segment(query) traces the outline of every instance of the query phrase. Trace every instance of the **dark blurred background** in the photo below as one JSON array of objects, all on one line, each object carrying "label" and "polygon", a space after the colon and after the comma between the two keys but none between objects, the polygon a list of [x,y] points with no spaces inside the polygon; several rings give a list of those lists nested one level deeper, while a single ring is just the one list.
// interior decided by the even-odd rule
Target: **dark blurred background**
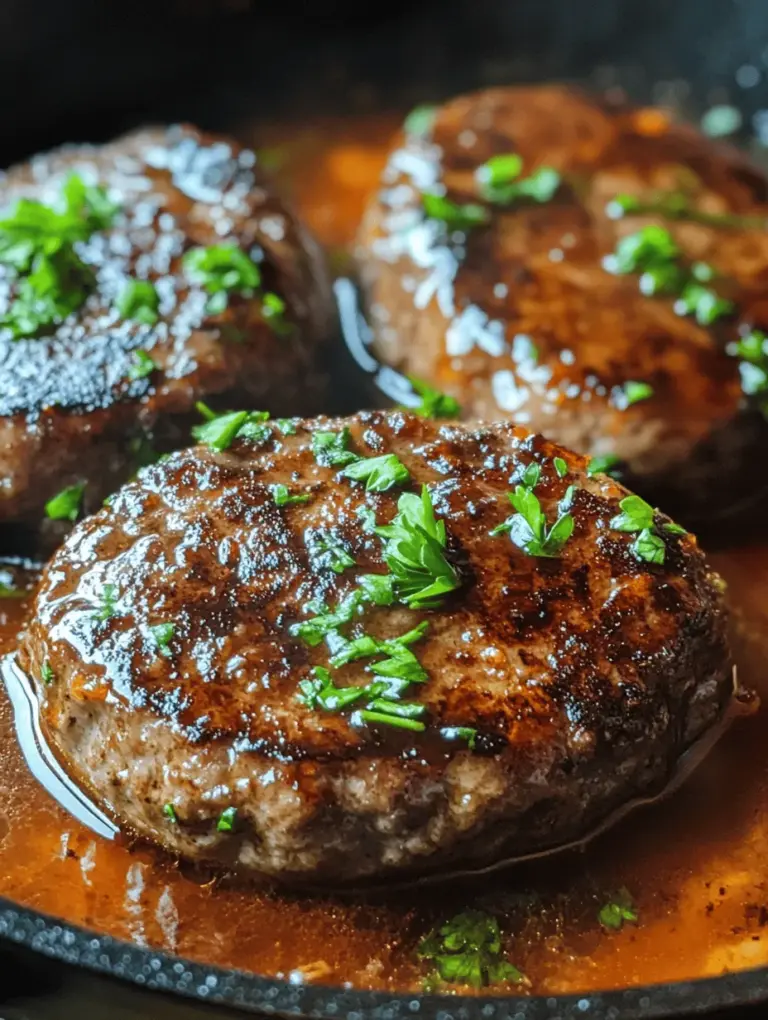
[{"label": "dark blurred background", "polygon": [[618,82],[639,99],[657,99],[700,110],[714,103],[733,103],[744,111],[746,124],[768,104],[768,4],[763,0],[389,0],[381,4],[314,0],[135,0],[130,4],[80,0],[1,0],[0,5],[0,94],[3,98],[0,158],[4,163],[63,140],[101,139],[148,120],[191,119],[221,129],[243,121],[380,106],[398,106],[474,87],[519,79],[580,78],[604,88]]}]

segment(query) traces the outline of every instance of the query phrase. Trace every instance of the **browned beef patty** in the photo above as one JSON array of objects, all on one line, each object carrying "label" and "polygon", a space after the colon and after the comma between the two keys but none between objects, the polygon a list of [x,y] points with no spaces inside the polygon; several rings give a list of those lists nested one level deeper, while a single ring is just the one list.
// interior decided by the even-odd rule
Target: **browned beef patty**
[{"label": "browned beef patty", "polygon": [[[74,247],[93,275],[86,303],[49,332],[18,340],[0,323],[0,522],[23,524],[34,532],[45,519],[45,503],[65,487],[86,483],[82,510],[90,511],[137,469],[150,444],[165,450],[189,442],[190,415],[197,400],[210,398],[213,405],[258,407],[266,401],[275,413],[316,410],[319,393],[318,349],[332,327],[332,306],[325,266],[316,243],[262,175],[256,155],[228,138],[204,134],[188,126],[138,132],[101,147],[79,146],[58,150],[9,171],[0,181],[0,202],[11,210],[22,196],[56,206],[67,176],[76,172],[87,184],[100,184],[119,209],[112,224]],[[223,309],[211,309],[207,286],[191,279],[181,260],[191,248],[233,244],[258,264],[262,281],[251,295],[232,290]],[[120,314],[120,296],[132,278],[153,283],[159,300],[157,323],[148,325]],[[8,262],[0,267],[0,316],[5,317],[19,295],[21,282]],[[264,314],[263,296],[270,292],[286,304],[277,321]],[[44,522],[58,534],[66,522]]]},{"label": "browned beef patty", "polygon": [[[263,445],[237,438],[223,453],[200,447],[173,454],[121,489],[108,506],[77,525],[44,572],[31,620],[18,659],[39,690],[44,729],[70,771],[126,827],[179,855],[294,881],[337,882],[490,863],[578,839],[622,804],[664,787],[684,751],[720,720],[731,693],[731,669],[721,588],[694,539],[656,512],[648,534],[656,537],[655,564],[637,554],[638,533],[618,528],[625,489],[605,475],[587,476],[584,459],[509,423],[479,426],[439,424],[402,412],[366,412],[345,420],[297,420],[287,436],[275,424]],[[454,578],[436,604],[422,608],[403,602],[409,589],[396,586],[391,604],[354,603],[373,573],[381,585],[397,569],[392,537],[371,530],[402,519],[404,503],[424,485],[438,522],[431,545],[415,529],[417,553],[400,544],[400,554],[428,565],[445,526],[443,566],[425,572]],[[395,454],[409,474],[381,493],[343,475],[344,466],[319,464],[312,446],[348,427],[347,450],[366,458]],[[491,532],[512,513],[507,493],[525,485],[551,525],[570,514],[574,533],[534,550],[517,521],[515,539]],[[393,640],[424,623],[412,644],[369,647],[360,658],[334,668],[330,661],[356,639]],[[383,682],[392,686],[339,705],[340,689]],[[330,628],[325,637],[294,628],[320,614]]]},{"label": "browned beef patty", "polygon": [[[732,352],[740,337],[768,327],[768,212],[766,180],[743,155],[653,111],[610,107],[561,86],[494,89],[454,99],[436,110],[432,125],[398,139],[360,232],[358,256],[377,353],[384,362],[428,381],[459,399],[467,418],[512,419],[586,454],[620,458],[625,480],[655,503],[687,520],[708,520],[753,499],[765,486],[764,473],[753,469],[768,436],[760,405],[768,406],[768,343],[750,365]],[[665,229],[678,249],[671,280],[655,292],[639,258],[636,271],[618,272],[613,256],[622,240],[650,225]],[[494,157],[519,154],[523,165],[513,185],[551,167],[562,181],[548,201],[497,189],[495,200],[485,201],[478,171]],[[479,205],[488,222],[469,227],[446,222],[424,208],[424,193],[434,193],[459,206]],[[732,309],[713,310],[710,299],[699,294],[700,311],[688,311],[679,303],[684,279],[734,303]],[[620,196],[642,204],[642,210],[620,215]]]}]

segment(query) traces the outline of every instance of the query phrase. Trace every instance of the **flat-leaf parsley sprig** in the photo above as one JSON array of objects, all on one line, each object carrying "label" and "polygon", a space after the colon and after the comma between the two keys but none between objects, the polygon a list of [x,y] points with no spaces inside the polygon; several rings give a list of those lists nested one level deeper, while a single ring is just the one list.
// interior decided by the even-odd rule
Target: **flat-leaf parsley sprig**
[{"label": "flat-leaf parsley sprig", "polygon": [[524,974],[504,957],[498,920],[479,910],[469,910],[444,923],[421,941],[418,951],[419,958],[431,962],[436,970],[432,978],[440,982],[467,985],[477,989],[504,982],[519,984],[525,981]]},{"label": "flat-leaf parsley sprig", "polygon": [[[573,534],[574,522],[570,509],[575,491],[574,486],[569,486],[563,498],[558,505],[558,515],[554,523],[549,527],[539,499],[533,490],[540,480],[541,466],[533,461],[526,468],[522,476],[522,484],[517,485],[514,492],[508,494],[508,499],[517,512],[492,531],[492,535],[508,533],[512,542],[529,555],[534,557],[551,558],[559,557],[565,544]],[[560,470],[556,465],[556,472],[560,477]]]},{"label": "flat-leaf parsley sprig", "polygon": [[[630,548],[634,556],[639,560],[661,565],[665,562],[666,548],[665,543],[656,526],[653,508],[639,496],[631,495],[621,500],[619,504],[621,512],[612,519],[610,525],[613,530],[637,534]],[[685,529],[674,523],[661,524],[661,529],[670,534],[677,535],[686,534]]]}]

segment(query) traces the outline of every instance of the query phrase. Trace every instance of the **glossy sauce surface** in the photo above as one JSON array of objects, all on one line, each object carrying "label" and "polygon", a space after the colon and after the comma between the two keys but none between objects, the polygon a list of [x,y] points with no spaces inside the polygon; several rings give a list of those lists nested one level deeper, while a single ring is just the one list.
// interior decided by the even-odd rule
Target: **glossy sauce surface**
[{"label": "glossy sauce surface", "polygon": [[[527,974],[533,994],[615,987],[707,975],[768,962],[768,936],[762,935],[768,904],[763,852],[768,834],[768,744],[764,737],[768,709],[737,722],[703,765],[671,800],[640,811],[583,852],[440,889],[414,888],[376,896],[285,895],[199,874],[153,851],[101,838],[67,814],[31,777],[14,738],[10,706],[2,694],[0,718],[0,893],[16,902],[137,943],[162,948],[199,961],[275,976],[368,988],[420,988],[426,969],[413,955],[419,939],[437,921],[472,906],[499,914],[509,958]],[[288,139],[284,152],[289,187],[310,224],[329,247],[344,246],[354,233],[365,200],[383,164],[394,121],[318,125],[306,132],[284,128],[259,133],[262,146]],[[719,554],[712,559],[729,583],[741,683],[768,694],[765,666],[768,630],[768,551],[753,546]],[[599,909],[621,886],[630,890],[638,909],[640,922],[617,933],[604,933],[596,919]],[[25,610],[21,600],[0,601],[1,652],[11,649]]]}]

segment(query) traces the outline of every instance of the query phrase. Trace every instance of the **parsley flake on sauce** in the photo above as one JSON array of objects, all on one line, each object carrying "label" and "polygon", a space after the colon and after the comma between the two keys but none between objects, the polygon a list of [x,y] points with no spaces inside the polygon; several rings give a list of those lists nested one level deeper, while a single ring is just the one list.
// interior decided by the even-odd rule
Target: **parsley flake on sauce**
[{"label": "parsley flake on sauce", "polygon": [[519,984],[525,980],[523,974],[504,957],[498,921],[486,913],[476,910],[469,910],[444,923],[422,940],[418,950],[418,957],[435,965],[436,976],[440,981],[452,984],[466,985],[477,989],[505,982]]},{"label": "parsley flake on sauce", "polygon": [[154,325],[158,320],[159,296],[153,284],[149,281],[133,279],[126,282],[117,300],[117,310],[123,319],[133,320],[149,326]]},{"label": "parsley flake on sauce", "polygon": [[149,354],[143,350],[137,350],[133,352],[134,356],[134,361],[129,370],[128,375],[131,380],[138,380],[148,377],[152,372],[156,370],[157,366]]},{"label": "parsley flake on sauce", "polygon": [[348,427],[344,427],[341,431],[337,432],[326,430],[320,430],[312,432],[312,451],[317,463],[322,466],[345,466],[358,460],[359,456],[347,448],[351,437]]},{"label": "parsley flake on sauce", "polygon": [[236,823],[237,809],[234,807],[227,807],[221,814],[217,822],[216,828],[218,832],[232,832]]},{"label": "parsley flake on sauce", "polygon": [[560,457],[555,457],[553,460],[553,466],[558,477],[562,479],[568,474],[568,467],[566,461]]},{"label": "parsley flake on sauce", "polygon": [[54,672],[50,662],[46,659],[43,663],[41,669],[41,674],[40,674],[42,683],[46,686],[50,686],[53,682],[55,678]]},{"label": "parsley flake on sauce", "polygon": [[473,227],[487,224],[491,218],[489,210],[485,206],[475,203],[467,203],[461,204],[454,202],[443,196],[425,192],[422,196],[422,203],[425,214],[430,219],[441,221],[451,228],[459,230],[465,230]]},{"label": "parsley flake on sauce", "polygon": [[163,807],[163,815],[169,819],[171,823],[178,824],[178,820],[174,806],[170,803],[166,803]]},{"label": "parsley flake on sauce", "polygon": [[408,135],[419,137],[426,137],[431,133],[437,114],[437,106],[427,104],[416,106],[406,117],[403,124],[403,131]]},{"label": "parsley flake on sauce", "polygon": [[654,394],[654,390],[652,386],[646,382],[640,381],[628,381],[623,384],[622,391],[622,397],[625,408],[651,398]]},{"label": "parsley flake on sauce", "polygon": [[150,631],[157,647],[161,654],[165,656],[170,656],[170,651],[169,646],[175,631],[175,624],[171,622],[167,622],[150,627]]},{"label": "parsley flake on sauce", "polygon": [[117,614],[117,606],[116,585],[108,583],[103,586],[100,602],[95,617],[100,622],[104,622]]},{"label": "parsley flake on sauce", "polygon": [[85,483],[79,483],[67,487],[62,490],[45,504],[45,514],[50,519],[75,521],[80,513],[84,491],[86,487]]},{"label": "parsley flake on sauce", "polygon": [[[666,548],[663,539],[658,533],[655,527],[653,508],[639,496],[631,495],[621,500],[619,504],[621,512],[611,520],[610,527],[614,530],[637,534],[630,548],[633,554],[639,560],[660,565],[665,562]],[[676,530],[680,527],[673,524],[661,526],[673,534],[684,533],[684,529]]]},{"label": "parsley flake on sauce", "polygon": [[249,439],[257,443],[264,443],[271,435],[270,427],[264,424],[269,418],[268,412],[254,411],[234,411],[217,414],[202,402],[197,402],[195,406],[199,413],[206,419],[205,423],[192,427],[192,436],[199,442],[218,452],[228,449],[236,438]]},{"label": "parsley flake on sauce", "polygon": [[277,483],[270,486],[272,496],[274,503],[278,506],[282,506],[306,503],[311,500],[311,494],[307,493],[301,494],[291,494],[287,486],[282,483]]},{"label": "parsley flake on sauce", "polygon": [[600,473],[611,474],[616,467],[621,462],[621,458],[615,454],[608,454],[604,455],[598,455],[591,458],[587,467],[587,475],[591,477]]},{"label": "parsley flake on sauce", "polygon": [[328,536],[319,535],[310,542],[310,549],[313,555],[317,557],[319,568],[328,567],[336,573],[341,573],[346,569],[355,565],[355,560],[339,541]]},{"label": "parsley flake on sauce", "polygon": [[634,924],[638,922],[638,913],[633,903],[632,898],[626,889],[621,889],[614,898],[607,902],[600,910],[598,914],[598,920],[603,927],[610,930],[619,931],[626,922]]}]

